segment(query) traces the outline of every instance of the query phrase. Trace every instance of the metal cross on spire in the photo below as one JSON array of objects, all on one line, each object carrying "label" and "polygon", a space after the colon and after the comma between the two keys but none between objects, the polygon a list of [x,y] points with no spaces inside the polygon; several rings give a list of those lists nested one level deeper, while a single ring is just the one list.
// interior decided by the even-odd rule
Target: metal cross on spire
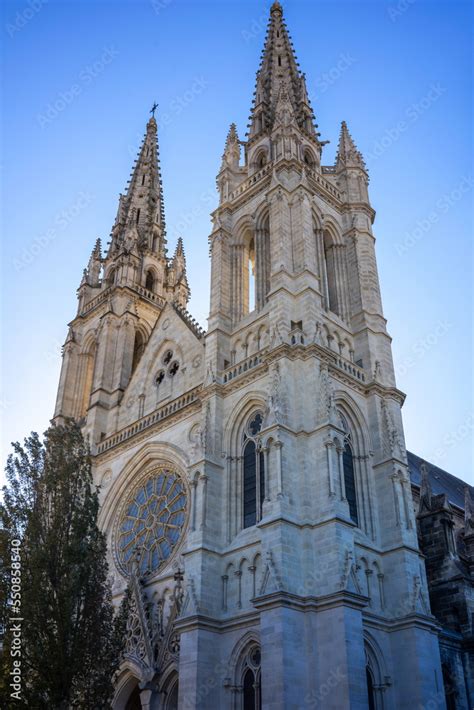
[{"label": "metal cross on spire", "polygon": [[155,116],[155,112],[158,107],[158,105],[155,101],[150,112],[154,118]]}]

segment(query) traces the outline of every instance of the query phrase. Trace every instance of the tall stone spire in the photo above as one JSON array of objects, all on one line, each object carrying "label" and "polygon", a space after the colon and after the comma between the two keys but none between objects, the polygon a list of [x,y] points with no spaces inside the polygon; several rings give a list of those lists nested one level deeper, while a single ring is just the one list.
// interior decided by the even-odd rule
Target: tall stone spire
[{"label": "tall stone spire", "polygon": [[261,135],[270,132],[273,128],[281,85],[285,84],[286,91],[292,106],[299,129],[308,136],[318,141],[317,125],[313,123],[314,115],[308,97],[305,76],[300,70],[294,51],[293,45],[284,21],[282,6],[278,1],[271,6],[270,16],[262,59],[257,75],[256,87],[249,125],[249,143]]},{"label": "tall stone spire", "polygon": [[154,116],[148,122],[144,138],[132,171],[126,194],[120,196],[119,207],[115,224],[112,231],[112,240],[108,256],[119,250],[126,236],[135,240],[139,251],[149,250],[160,256],[166,256],[165,223],[161,175],[157,134],[157,123]]},{"label": "tall stone spire", "polygon": [[366,171],[366,166],[362,155],[356,146],[345,121],[342,121],[336,163],[336,168],[343,169],[347,167],[358,167],[365,171]]}]

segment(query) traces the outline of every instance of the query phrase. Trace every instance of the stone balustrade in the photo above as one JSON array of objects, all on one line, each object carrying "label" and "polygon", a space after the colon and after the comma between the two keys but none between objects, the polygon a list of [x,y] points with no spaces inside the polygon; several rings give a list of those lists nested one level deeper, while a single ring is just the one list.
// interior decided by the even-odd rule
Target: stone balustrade
[{"label": "stone balustrade", "polygon": [[229,367],[225,369],[222,376],[222,380],[224,384],[229,382],[239,376],[247,372],[262,363],[262,359],[261,355],[256,354],[249,357],[237,364]]},{"label": "stone balustrade", "polygon": [[139,433],[159,422],[164,420],[177,412],[182,410],[198,401],[198,397],[201,387],[199,386],[182,396],[155,410],[151,413],[137,420],[134,424],[119,431],[105,439],[97,445],[97,454],[101,454],[124,442]]}]

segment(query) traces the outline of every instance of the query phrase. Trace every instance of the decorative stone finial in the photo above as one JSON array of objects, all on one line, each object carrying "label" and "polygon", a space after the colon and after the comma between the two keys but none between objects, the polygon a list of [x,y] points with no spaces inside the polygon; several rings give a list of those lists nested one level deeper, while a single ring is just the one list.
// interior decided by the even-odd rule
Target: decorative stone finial
[{"label": "decorative stone finial", "polygon": [[336,167],[341,169],[345,167],[358,167],[364,170],[367,170],[361,153],[357,148],[353,139],[348,129],[346,122],[342,121],[337,155],[336,160]]}]

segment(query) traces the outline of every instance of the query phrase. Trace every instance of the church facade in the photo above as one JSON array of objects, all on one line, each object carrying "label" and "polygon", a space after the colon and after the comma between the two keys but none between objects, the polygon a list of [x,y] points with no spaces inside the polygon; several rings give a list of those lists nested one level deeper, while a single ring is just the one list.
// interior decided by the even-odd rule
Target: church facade
[{"label": "church facade", "polygon": [[125,194],[121,198],[106,255],[97,241],[78,291],[78,309],[65,342],[55,421],[71,416],[80,421],[91,442],[96,483],[101,486],[101,525],[108,535],[112,590],[117,604],[128,584],[132,592],[124,662],[116,681],[115,710],[180,708],[246,710],[446,708],[437,621],[431,610],[425,562],[419,546],[401,413],[404,396],[396,387],[389,334],[382,308],[372,227],[375,215],[369,199],[367,166],[343,122],[336,161],[331,167],[322,163],[323,146],[279,2],[272,5],[246,141],[240,140],[235,125],[230,127],[217,180],[220,201],[212,215],[210,309],[206,333],[186,311],[190,293],[182,240],[168,258],[156,120],[151,118]]}]

